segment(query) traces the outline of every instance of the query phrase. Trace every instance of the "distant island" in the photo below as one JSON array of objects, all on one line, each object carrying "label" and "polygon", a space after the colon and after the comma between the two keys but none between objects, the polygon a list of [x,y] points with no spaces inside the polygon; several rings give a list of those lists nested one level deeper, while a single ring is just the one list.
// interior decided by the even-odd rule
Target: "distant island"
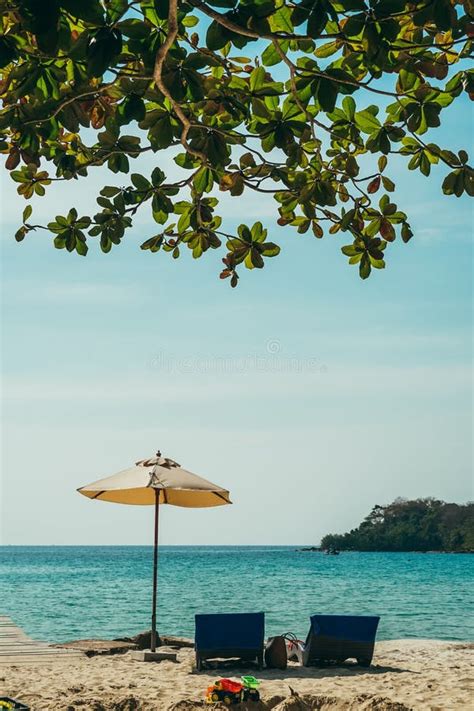
[{"label": "distant island", "polygon": [[460,504],[448,503],[432,498],[410,500],[398,498],[392,503],[385,506],[375,505],[369,514],[358,527],[344,534],[328,534],[321,540],[321,549],[327,551],[338,551],[421,552],[427,551],[469,553],[474,552],[474,503]]}]

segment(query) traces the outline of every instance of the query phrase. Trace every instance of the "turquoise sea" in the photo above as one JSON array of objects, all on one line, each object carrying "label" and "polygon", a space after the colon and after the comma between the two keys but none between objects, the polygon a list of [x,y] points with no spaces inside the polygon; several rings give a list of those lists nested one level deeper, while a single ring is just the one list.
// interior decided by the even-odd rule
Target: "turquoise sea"
[{"label": "turquoise sea", "polygon": [[[164,547],[160,549],[159,576],[159,631],[192,637],[194,614],[198,612],[265,611],[267,635],[291,630],[301,637],[306,633],[310,613],[380,614],[379,639],[430,638],[460,640],[474,639],[474,616],[473,601],[474,559],[473,555],[398,553],[342,553],[338,556],[298,551],[295,547]],[[51,641],[96,637],[110,638],[132,634],[150,627],[152,548],[147,547],[27,547],[0,546],[0,614],[8,615],[31,636]]]}]

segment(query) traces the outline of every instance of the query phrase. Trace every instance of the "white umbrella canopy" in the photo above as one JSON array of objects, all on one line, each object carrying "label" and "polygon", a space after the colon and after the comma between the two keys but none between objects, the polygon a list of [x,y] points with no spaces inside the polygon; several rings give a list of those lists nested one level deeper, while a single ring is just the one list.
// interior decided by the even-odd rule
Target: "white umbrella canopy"
[{"label": "white umbrella canopy", "polygon": [[151,652],[156,650],[156,624],[159,508],[160,504],[165,504],[191,508],[212,507],[231,504],[229,491],[183,468],[174,460],[164,457],[158,451],[155,457],[137,462],[134,466],[80,488],[76,490],[87,498],[131,505],[155,505],[154,536]]}]

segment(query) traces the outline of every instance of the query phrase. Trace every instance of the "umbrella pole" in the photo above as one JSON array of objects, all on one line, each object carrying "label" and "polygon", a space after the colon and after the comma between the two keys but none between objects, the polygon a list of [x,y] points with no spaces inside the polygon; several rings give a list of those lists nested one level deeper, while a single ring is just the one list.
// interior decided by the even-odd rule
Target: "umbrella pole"
[{"label": "umbrella pole", "polygon": [[153,565],[153,588],[152,611],[151,648],[152,653],[156,651],[157,632],[156,625],[157,593],[157,583],[158,561],[158,537],[159,515],[159,504],[160,490],[155,488],[155,508],[154,531],[154,542]]}]

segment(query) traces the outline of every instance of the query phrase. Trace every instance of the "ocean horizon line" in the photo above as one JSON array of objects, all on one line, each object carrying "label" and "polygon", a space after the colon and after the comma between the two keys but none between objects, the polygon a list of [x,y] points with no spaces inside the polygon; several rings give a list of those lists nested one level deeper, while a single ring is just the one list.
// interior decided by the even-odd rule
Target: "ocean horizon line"
[{"label": "ocean horizon line", "polygon": [[[160,547],[161,552],[165,549],[192,548],[201,549],[205,548],[217,550],[242,549],[254,549],[258,550],[263,548],[277,550],[295,550],[301,552],[318,552],[325,553],[321,546],[313,543],[232,543],[219,545],[211,543],[163,543]],[[59,548],[63,549],[78,548],[153,548],[152,543],[0,543],[0,549],[47,548]],[[339,551],[340,554],[373,554],[408,555],[412,554],[423,555],[435,554],[440,555],[473,555],[474,551],[454,551],[436,550],[422,551],[418,550],[404,551],[396,551],[378,550],[366,551],[354,549]]]},{"label": "ocean horizon line", "polygon": [[[164,544],[160,545],[160,550],[167,549],[192,548],[201,549],[205,548],[210,549],[259,549],[263,548],[270,549],[296,549],[302,552],[325,552],[320,545],[305,543],[283,544],[240,544]],[[84,544],[80,543],[74,544],[26,544],[0,544],[0,549],[13,548],[17,549],[32,548],[59,548],[63,549],[78,548],[125,548],[129,549],[144,548],[148,548],[152,549],[153,545],[148,543],[140,544],[110,544],[90,543]],[[396,555],[419,554],[468,555],[474,553],[474,551],[463,551],[429,550],[425,551],[415,550],[364,550],[354,549],[338,551],[341,554],[391,554]]]}]

